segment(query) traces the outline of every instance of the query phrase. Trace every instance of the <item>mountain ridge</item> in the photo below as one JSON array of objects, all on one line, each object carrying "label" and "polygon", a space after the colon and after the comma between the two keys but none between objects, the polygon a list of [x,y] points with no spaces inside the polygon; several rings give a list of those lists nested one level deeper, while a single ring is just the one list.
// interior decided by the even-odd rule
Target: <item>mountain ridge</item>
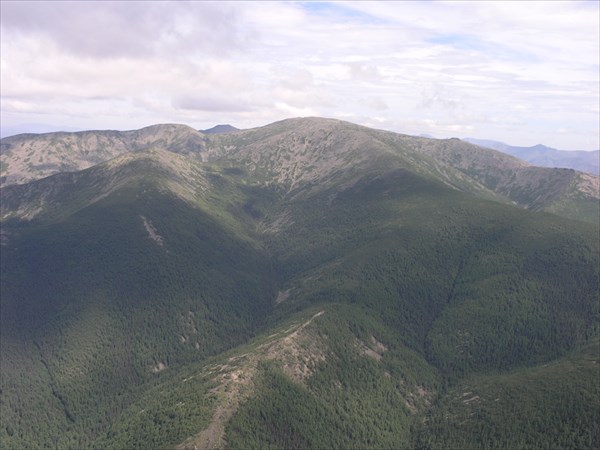
[{"label": "mountain ridge", "polygon": [[19,184],[58,172],[79,170],[126,153],[158,148],[198,158],[204,162],[228,160],[240,170],[258,173],[291,191],[299,187],[335,180],[336,173],[346,176],[365,167],[404,167],[437,179],[455,188],[493,200],[515,204],[528,209],[551,212],[590,221],[598,221],[597,201],[600,197],[598,177],[561,169],[537,168],[511,156],[454,139],[442,140],[415,137],[369,128],[338,120],[314,118],[287,119],[265,126],[233,133],[203,134],[187,126],[173,125],[157,125],[126,132],[100,132],[56,133],[2,140],[2,185]]},{"label": "mountain ridge", "polygon": [[149,126],[138,130],[122,131],[103,131],[58,132],[35,135],[20,135],[4,138],[0,142],[0,148],[2,156],[2,169],[0,178],[2,185],[11,184],[20,184],[59,172],[80,170],[105,161],[125,153],[158,147],[169,147],[171,152],[180,153],[195,151],[204,145],[204,135],[187,125],[166,124]]},{"label": "mountain ridge", "polygon": [[[80,171],[58,173],[29,183],[4,187],[2,193],[2,219],[21,219],[32,220],[41,214],[56,213],[55,202],[70,192],[79,198],[87,192],[92,196],[84,200],[79,207],[86,207],[127,184],[150,181],[152,171],[166,171],[167,176],[164,176],[164,186],[179,197],[191,202],[199,192],[206,188],[206,180],[202,170],[191,161],[169,151],[156,149],[133,152],[125,153],[107,161]],[[141,164],[147,165],[142,176],[136,168]],[[86,187],[81,190],[78,186]],[[92,178],[98,180],[91,182]],[[10,214],[4,213],[11,210]]]}]

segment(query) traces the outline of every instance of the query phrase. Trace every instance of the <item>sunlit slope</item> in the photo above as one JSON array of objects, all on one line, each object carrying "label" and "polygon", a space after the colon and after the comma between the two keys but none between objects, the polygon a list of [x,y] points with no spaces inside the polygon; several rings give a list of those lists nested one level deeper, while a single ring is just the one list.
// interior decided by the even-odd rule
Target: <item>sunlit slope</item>
[{"label": "sunlit slope", "polygon": [[123,131],[86,131],[69,133],[63,132],[36,134],[24,134],[3,138],[0,142],[1,153],[0,160],[0,181],[2,185],[21,184],[58,173],[81,170],[109,160],[124,153],[140,151],[157,148],[168,148],[171,152],[182,153],[197,152],[204,147],[204,135],[188,126],[172,124],[150,126],[139,130]]},{"label": "sunlit slope", "polygon": [[468,144],[457,139],[435,141],[421,147],[424,153],[459,170],[466,175],[479,182],[496,193],[508,198],[516,205],[535,211],[547,211],[566,217],[598,224],[600,220],[600,177],[568,169],[541,167],[536,167],[503,153]]},{"label": "sunlit slope", "polygon": [[203,158],[244,167],[249,172],[285,189],[292,195],[302,187],[321,186],[343,178],[348,182],[372,169],[405,169],[422,176],[435,179],[455,189],[499,202],[512,204],[535,211],[547,211],[570,218],[596,223],[600,221],[600,178],[568,169],[538,168],[511,156],[455,139],[440,140],[414,137],[360,126],[338,120],[315,118],[303,118],[286,120],[262,127],[233,134],[213,136],[208,142]]}]

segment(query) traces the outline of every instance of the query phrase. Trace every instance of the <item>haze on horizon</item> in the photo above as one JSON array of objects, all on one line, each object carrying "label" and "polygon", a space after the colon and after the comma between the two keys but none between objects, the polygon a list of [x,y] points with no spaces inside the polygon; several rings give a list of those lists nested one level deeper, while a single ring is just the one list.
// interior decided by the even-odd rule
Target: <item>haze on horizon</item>
[{"label": "haze on horizon", "polygon": [[540,143],[564,150],[597,150],[600,146],[600,7],[597,1],[553,2],[90,2],[29,2],[1,1],[1,100],[0,117],[2,137],[28,123],[32,132],[65,129],[134,129],[157,123],[183,123],[201,129],[225,122],[246,129],[297,115],[331,117],[408,134],[492,139],[526,147]]}]

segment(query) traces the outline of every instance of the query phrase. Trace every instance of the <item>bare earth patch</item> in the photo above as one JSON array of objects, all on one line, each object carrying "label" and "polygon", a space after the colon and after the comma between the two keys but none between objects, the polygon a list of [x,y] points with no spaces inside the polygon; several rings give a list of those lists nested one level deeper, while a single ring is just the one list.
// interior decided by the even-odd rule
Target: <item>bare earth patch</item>
[{"label": "bare earth patch", "polygon": [[477,395],[476,395],[472,397],[464,400],[463,401],[464,404],[468,404],[469,403],[480,399],[481,398]]},{"label": "bare earth patch", "polygon": [[432,400],[433,394],[425,389],[423,386],[417,385],[415,391],[409,391],[407,396],[405,400],[406,405],[412,413],[415,413],[424,406],[429,406]]},{"label": "bare earth patch", "polygon": [[276,338],[261,345],[253,352],[230,358],[226,364],[209,367],[209,372],[216,373],[215,380],[219,383],[210,393],[218,397],[218,402],[210,423],[207,428],[196,435],[190,437],[176,447],[177,450],[192,450],[226,448],[225,426],[238,409],[241,403],[249,397],[254,391],[254,380],[258,370],[259,361],[274,360],[283,361],[283,371],[296,381],[301,382],[310,376],[316,363],[325,359],[325,354],[316,337],[306,330],[312,321],[325,312],[321,310],[304,323],[292,327],[286,331],[287,336]]},{"label": "bare earth patch", "polygon": [[362,354],[371,358],[378,362],[382,359],[383,355],[388,349],[385,345],[380,342],[372,335],[370,341],[368,345],[360,341],[357,344]]},{"label": "bare earth patch", "polygon": [[279,304],[283,302],[288,299],[291,291],[291,288],[284,291],[279,291],[276,300],[276,304]]},{"label": "bare earth patch", "polygon": [[580,173],[577,182],[577,186],[578,190],[582,192],[586,195],[593,198],[600,198],[600,177],[588,174]]},{"label": "bare earth patch", "polygon": [[158,234],[157,230],[156,230],[151,221],[146,218],[145,216],[141,215],[139,216],[142,220],[145,228],[148,234],[149,238],[155,242],[160,246],[164,246],[164,240],[162,236]]},{"label": "bare earth patch", "polygon": [[159,362],[152,368],[152,372],[155,373],[157,373],[163,371],[167,367],[163,362]]}]

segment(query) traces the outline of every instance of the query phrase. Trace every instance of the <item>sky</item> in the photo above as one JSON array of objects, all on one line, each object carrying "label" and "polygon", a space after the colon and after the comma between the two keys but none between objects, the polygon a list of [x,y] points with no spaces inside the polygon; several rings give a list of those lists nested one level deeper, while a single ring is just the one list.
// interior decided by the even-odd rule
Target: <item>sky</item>
[{"label": "sky", "polygon": [[182,123],[201,130],[220,123],[248,129],[291,117],[317,116],[335,118],[372,127],[414,135],[490,139],[523,146],[542,144],[565,150],[594,150],[600,148],[600,1],[593,1],[365,2],[232,2],[180,2],[0,1],[0,49],[0,125],[2,136],[23,132],[94,129],[135,129],[158,123]]}]

